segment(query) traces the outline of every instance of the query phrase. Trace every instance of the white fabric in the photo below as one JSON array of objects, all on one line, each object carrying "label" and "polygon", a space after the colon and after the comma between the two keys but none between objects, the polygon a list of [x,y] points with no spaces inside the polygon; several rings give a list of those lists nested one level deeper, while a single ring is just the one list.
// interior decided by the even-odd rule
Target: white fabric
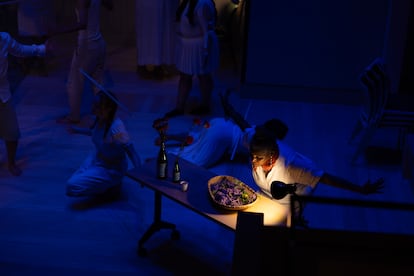
[{"label": "white fabric", "polygon": [[[213,165],[217,162],[227,153],[231,154],[236,146],[237,152],[247,154],[250,142],[255,132],[255,126],[248,128],[243,132],[232,120],[227,120],[223,118],[215,118],[210,121],[210,128],[200,128],[198,133],[191,133],[195,139],[193,143],[182,150],[173,150],[172,152],[193,163],[205,167],[209,167]],[[251,171],[253,178],[258,187],[271,198],[270,186],[273,181],[280,181],[287,184],[297,184],[296,194],[301,195],[310,194],[316,186],[324,172],[321,168],[320,170],[313,161],[307,157],[297,152],[283,142],[277,141],[279,149],[279,157],[270,172],[266,176],[262,167],[258,167],[255,171]],[[286,207],[289,212],[290,208],[290,195],[289,195],[277,201]]]},{"label": "white fabric", "polygon": [[4,32],[0,32],[0,100],[4,103],[10,100],[11,96],[9,83],[7,78],[8,64],[8,54],[20,57],[27,57],[37,55],[43,56],[45,53],[45,48],[37,45],[24,45],[19,43],[11,37],[8,33]]},{"label": "white fabric", "polygon": [[194,10],[194,26],[191,25],[187,16],[188,6],[185,8],[177,27],[177,36],[178,34],[176,50],[177,51],[176,64],[177,69],[181,72],[191,75],[209,74],[216,70],[219,66],[219,45],[217,36],[214,31],[215,21],[215,9],[211,0],[199,0]]},{"label": "white fabric", "polygon": [[35,56],[35,55],[42,56],[45,54],[45,47],[42,45],[24,45],[17,42],[6,32],[0,32],[0,138],[1,138],[7,141],[16,141],[21,135],[15,110],[12,102],[11,101],[11,96],[10,87],[7,76],[8,70],[8,56],[9,54],[20,57]]},{"label": "white fabric", "polygon": [[104,138],[104,127],[94,127],[92,134],[92,139],[96,151],[88,156],[80,167],[69,179],[67,185],[67,194],[71,196],[89,196],[99,194],[104,192],[109,188],[115,186],[120,185],[123,178],[128,168],[128,163],[126,149],[129,145],[130,141],[129,135],[122,120],[116,118],[112,124],[106,136]]},{"label": "white fabric", "polygon": [[[100,0],[93,0],[89,9],[88,10],[88,24],[86,30],[78,32],[78,44],[73,54],[67,85],[68,97],[70,112],[69,117],[73,120],[80,120],[81,112],[82,93],[83,93],[85,78],[80,71],[81,68],[99,83],[103,83],[106,52],[106,44],[99,30],[100,4]],[[97,92],[97,88],[93,87],[95,93]]]},{"label": "white fabric", "polygon": [[180,157],[200,166],[209,167],[213,165],[221,159],[225,153],[230,153],[234,145],[242,134],[241,130],[230,120],[226,120],[223,118],[215,118],[210,121],[210,127],[208,128],[201,127],[198,133],[190,133],[194,137],[194,141],[191,145],[187,146],[181,151],[179,149],[173,152],[180,155]]},{"label": "white fabric", "polygon": [[136,19],[135,23],[136,31],[137,65],[169,65],[174,64],[176,37],[175,30],[175,13],[178,6],[179,0],[136,0]]},{"label": "white fabric", "polygon": [[[253,177],[256,183],[260,188],[260,189],[271,197],[270,189],[272,181],[280,181],[286,184],[300,184],[298,188],[297,195],[306,194],[316,187],[316,186],[324,172],[315,165],[314,162],[305,156],[297,152],[282,142],[278,140],[279,152],[279,157],[271,170],[266,176],[262,167],[258,166],[256,170],[252,170]],[[290,200],[290,195],[287,196],[277,201],[289,208]]]},{"label": "white fabric", "polygon": [[87,43],[93,41],[97,41],[101,39],[102,37],[100,29],[100,16],[101,0],[91,0],[90,5],[88,9],[87,28],[84,30],[80,30],[78,34],[78,44],[81,45],[84,43]]},{"label": "white fabric", "polygon": [[18,31],[20,36],[40,36],[47,35],[50,29],[55,23],[53,0],[23,0],[19,2],[18,7],[17,13],[18,17]]}]

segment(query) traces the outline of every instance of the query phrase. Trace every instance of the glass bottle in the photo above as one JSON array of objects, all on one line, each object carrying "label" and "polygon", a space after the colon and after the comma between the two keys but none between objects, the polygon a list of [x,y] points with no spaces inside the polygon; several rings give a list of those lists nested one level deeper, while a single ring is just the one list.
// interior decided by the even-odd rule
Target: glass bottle
[{"label": "glass bottle", "polygon": [[162,140],[158,155],[157,162],[157,177],[161,179],[166,179],[167,177],[167,165],[168,165],[166,149],[164,140],[163,142]]},{"label": "glass bottle", "polygon": [[173,171],[173,182],[177,182],[176,183],[180,182],[181,178],[179,162],[178,161],[178,157],[175,161]]}]

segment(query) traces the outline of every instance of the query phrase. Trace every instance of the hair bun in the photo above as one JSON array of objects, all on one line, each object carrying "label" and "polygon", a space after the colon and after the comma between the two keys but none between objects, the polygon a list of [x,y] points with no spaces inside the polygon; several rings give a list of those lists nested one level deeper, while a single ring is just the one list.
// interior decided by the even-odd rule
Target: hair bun
[{"label": "hair bun", "polygon": [[264,128],[266,128],[275,138],[279,140],[283,140],[286,136],[288,132],[288,127],[283,121],[274,118],[274,119],[269,120],[264,123]]}]

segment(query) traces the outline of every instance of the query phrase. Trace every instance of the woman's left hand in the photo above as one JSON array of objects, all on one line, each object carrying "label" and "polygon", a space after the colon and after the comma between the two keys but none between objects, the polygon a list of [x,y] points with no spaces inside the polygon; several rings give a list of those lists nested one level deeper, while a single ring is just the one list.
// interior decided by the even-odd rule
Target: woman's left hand
[{"label": "woman's left hand", "polygon": [[361,193],[366,195],[376,193],[382,193],[382,189],[384,188],[384,179],[382,178],[380,178],[373,182],[370,181],[372,180],[368,180],[362,187]]}]

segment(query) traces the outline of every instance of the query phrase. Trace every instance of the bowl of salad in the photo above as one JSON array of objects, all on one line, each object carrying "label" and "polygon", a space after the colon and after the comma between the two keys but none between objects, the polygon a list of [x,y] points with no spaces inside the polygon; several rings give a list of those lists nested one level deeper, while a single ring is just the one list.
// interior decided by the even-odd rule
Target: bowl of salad
[{"label": "bowl of salad", "polygon": [[253,189],[238,179],[234,177],[226,175],[218,175],[209,179],[208,184],[208,189],[210,197],[214,203],[218,206],[227,210],[232,210],[236,211],[245,209],[251,206],[255,203],[257,199],[257,195]]}]

